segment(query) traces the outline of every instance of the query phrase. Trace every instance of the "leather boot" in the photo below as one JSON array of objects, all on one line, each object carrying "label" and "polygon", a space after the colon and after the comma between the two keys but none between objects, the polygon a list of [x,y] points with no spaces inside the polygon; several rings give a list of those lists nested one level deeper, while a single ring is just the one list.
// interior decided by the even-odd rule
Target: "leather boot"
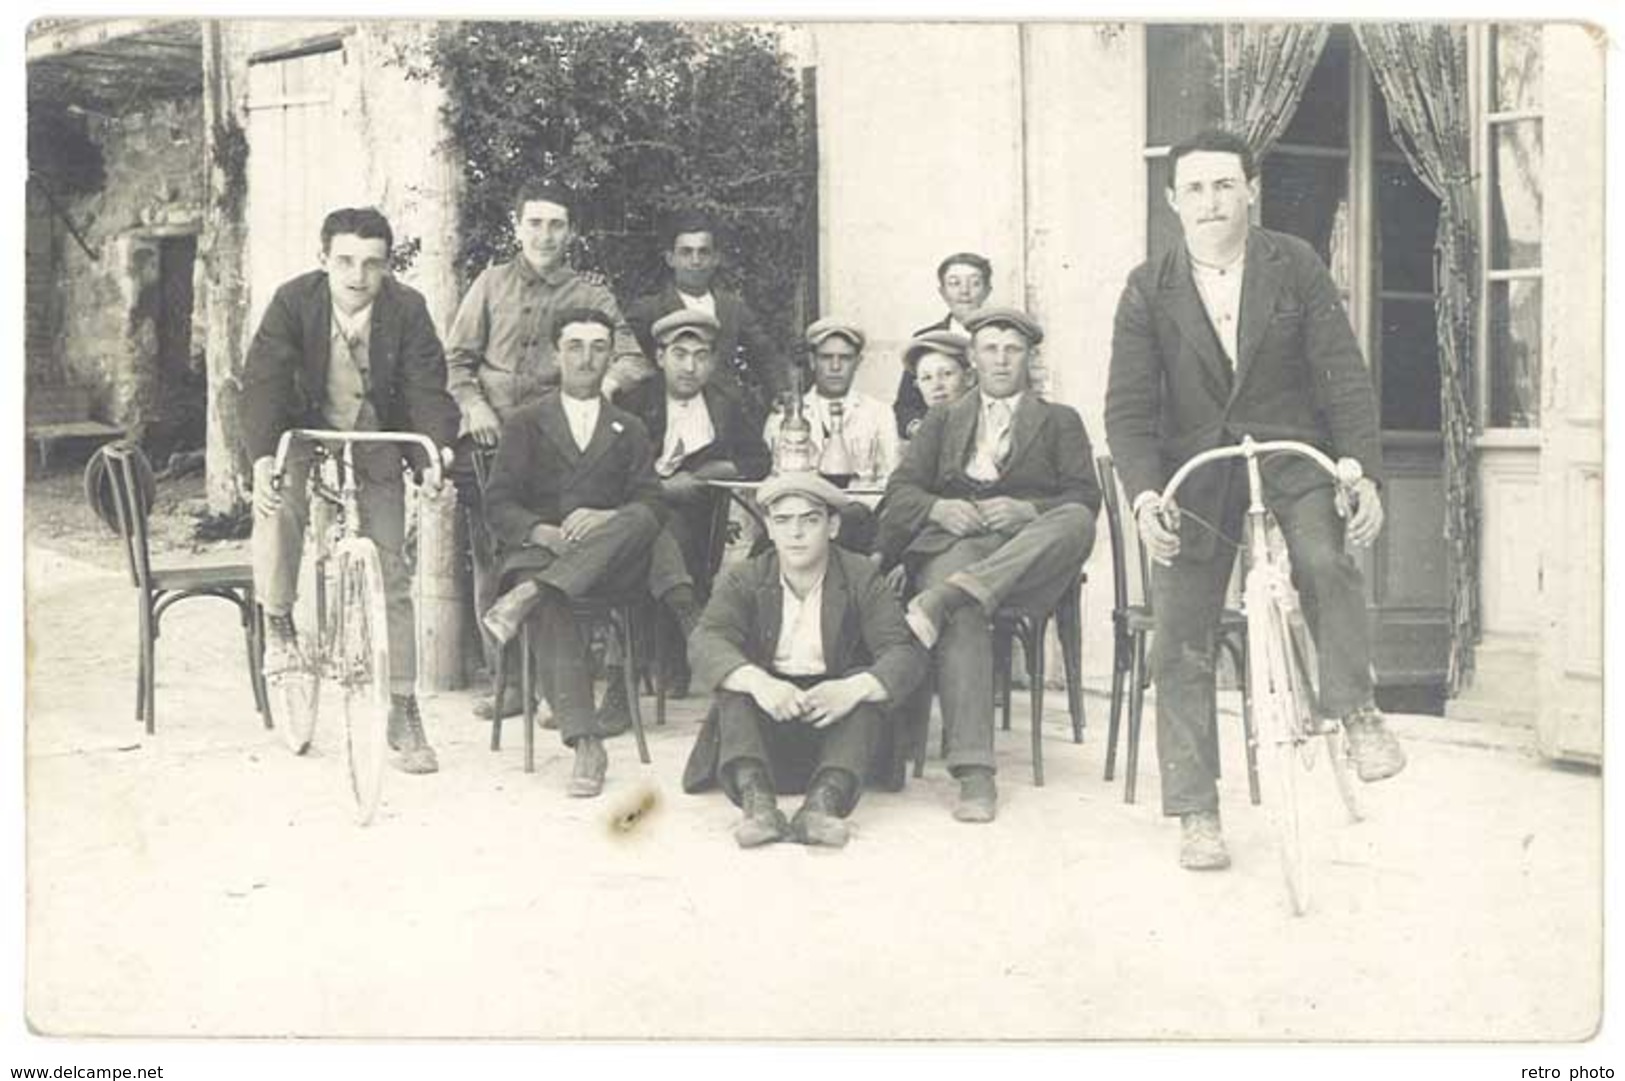
[{"label": "leather boot", "polygon": [[574,742],[575,758],[573,772],[568,785],[568,795],[577,798],[590,798],[598,796],[602,792],[607,771],[607,754],[600,739],[590,736],[581,736]]},{"label": "leather boot", "polygon": [[527,581],[515,586],[497,599],[483,616],[481,621],[486,630],[497,643],[504,645],[516,638],[526,616],[534,605],[540,594],[540,587],[537,583]]},{"label": "leather boot", "polygon": [[798,842],[809,845],[839,848],[846,845],[850,836],[849,828],[838,811],[846,802],[846,792],[841,784],[825,773],[815,778],[804,803],[791,821],[791,832]]},{"label": "leather boot", "polygon": [[417,701],[414,695],[392,695],[388,731],[389,746],[399,753],[392,764],[402,772],[413,774],[430,774],[438,771],[438,760],[425,735]]},{"label": "leather boot", "polygon": [[760,766],[749,764],[738,768],[737,783],[743,816],[734,829],[735,840],[741,848],[753,848],[783,840],[790,836],[790,825],[776,803],[776,797],[769,779]]},{"label": "leather boot", "polygon": [[966,767],[959,772],[960,793],[953,811],[953,817],[958,821],[976,823],[987,823],[995,820],[997,808],[997,793],[993,770],[985,767]]}]

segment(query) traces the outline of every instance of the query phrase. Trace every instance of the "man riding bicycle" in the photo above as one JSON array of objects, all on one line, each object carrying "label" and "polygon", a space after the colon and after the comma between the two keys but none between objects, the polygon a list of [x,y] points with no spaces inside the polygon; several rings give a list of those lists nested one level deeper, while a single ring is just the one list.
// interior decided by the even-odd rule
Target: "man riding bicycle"
[{"label": "man riding bicycle", "polygon": [[[254,461],[254,516],[252,550],[256,592],[268,620],[265,667],[268,679],[303,669],[292,616],[309,508],[307,483],[313,452],[308,444],[298,444],[289,455],[285,483],[279,492],[271,483],[277,441],[286,429],[304,427],[362,431],[414,431],[446,447],[456,438],[459,411],[447,392],[444,351],[421,294],[395,281],[388,270],[393,234],[386,217],[373,208],[344,208],[328,214],[321,229],[320,268],[283,283],[268,306],[248,352],[242,396],[244,442]],[[378,548],[386,599],[391,701],[388,735],[398,769],[410,773],[435,773],[438,761],[425,736],[415,695],[416,657],[411,583],[404,556],[405,508],[402,447],[390,444],[365,444],[354,447],[361,530]]]},{"label": "man riding bicycle", "polygon": [[1152,670],[1157,689],[1157,737],[1164,813],[1182,819],[1181,865],[1190,869],[1220,869],[1230,865],[1218,813],[1213,644],[1249,495],[1241,464],[1206,469],[1186,483],[1182,509],[1163,505],[1159,493],[1174,470],[1197,453],[1252,435],[1260,439],[1298,439],[1359,461],[1364,470],[1346,522],[1338,513],[1332,479],[1303,459],[1282,456],[1263,463],[1264,495],[1284,534],[1302,602],[1319,646],[1319,704],[1324,715],[1341,719],[1362,781],[1388,778],[1403,769],[1405,756],[1374,705],[1362,575],[1343,544],[1369,545],[1382,528],[1380,431],[1373,385],[1330,274],[1313,250],[1298,238],[1250,226],[1250,208],[1258,195],[1257,165],[1243,139],[1212,129],[1176,145],[1168,156],[1168,202],[1182,225],[1183,243],[1131,273],[1117,310],[1106,405],[1106,434],[1134,512],[1139,533],[1154,561]]}]

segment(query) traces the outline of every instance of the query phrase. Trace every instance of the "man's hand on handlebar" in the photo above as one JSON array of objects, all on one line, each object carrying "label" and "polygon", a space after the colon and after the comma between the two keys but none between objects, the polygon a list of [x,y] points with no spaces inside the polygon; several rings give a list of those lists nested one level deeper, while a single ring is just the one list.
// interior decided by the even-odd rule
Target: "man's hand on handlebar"
[{"label": "man's hand on handlebar", "polygon": [[271,455],[265,455],[255,460],[253,467],[253,505],[256,516],[268,518],[275,515],[282,507],[282,497],[280,491],[271,483],[275,467],[275,458]]},{"label": "man's hand on handlebar", "polygon": [[1374,481],[1368,477],[1362,477],[1349,491],[1349,501],[1353,506],[1347,522],[1347,539],[1355,546],[1364,547],[1370,545],[1378,536],[1384,523],[1384,510],[1379,491]]},{"label": "man's hand on handlebar", "polygon": [[1180,512],[1175,500],[1164,501],[1156,492],[1140,501],[1136,513],[1136,522],[1140,536],[1154,562],[1165,566],[1170,565],[1179,552],[1181,547],[1179,533]]}]

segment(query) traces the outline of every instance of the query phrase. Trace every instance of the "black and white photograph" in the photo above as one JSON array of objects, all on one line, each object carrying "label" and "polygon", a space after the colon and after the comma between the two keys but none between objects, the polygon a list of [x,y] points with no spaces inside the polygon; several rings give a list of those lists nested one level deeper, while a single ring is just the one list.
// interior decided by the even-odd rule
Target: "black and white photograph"
[{"label": "black and white photograph", "polygon": [[[39,14],[13,23],[26,55],[22,354],[12,376],[26,431],[11,464],[22,522],[15,874],[18,997],[0,1067],[130,1067],[107,1077],[354,1076],[376,1051],[405,1077],[456,1075],[402,1046],[642,1042],[1184,1046],[1183,1077],[1221,1046],[1283,1051],[1342,1047],[1341,1069],[1384,1070],[1362,1047],[1508,1045],[1483,1077],[1543,1065],[1611,1070],[1604,1011],[1604,373],[1611,28],[1556,15],[1262,18],[1209,7],[1182,15],[702,13]],[[297,1039],[307,1056],[233,1072]]]}]

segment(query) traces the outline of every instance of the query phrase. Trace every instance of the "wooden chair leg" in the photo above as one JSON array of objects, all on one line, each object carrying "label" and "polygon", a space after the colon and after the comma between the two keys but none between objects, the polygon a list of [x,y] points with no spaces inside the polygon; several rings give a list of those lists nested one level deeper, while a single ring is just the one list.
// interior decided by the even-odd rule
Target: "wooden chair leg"
[{"label": "wooden chair leg", "polygon": [[624,657],[623,677],[626,681],[627,697],[639,759],[644,765],[651,762],[646,740],[638,694],[639,664],[636,626],[630,607],[620,611],[619,621],[622,628]]},{"label": "wooden chair leg", "polygon": [[1044,697],[1045,663],[1044,652],[1046,624],[1042,618],[1034,621],[1031,637],[1023,639],[1024,650],[1027,654],[1027,669],[1030,685],[1032,756],[1032,766],[1035,787],[1042,787],[1044,783],[1042,748],[1042,732]]},{"label": "wooden chair leg", "polygon": [[493,716],[490,748],[492,752],[499,751],[503,721],[500,706],[507,683],[506,660],[512,643],[497,645],[493,652],[493,672],[492,676]]},{"label": "wooden chair leg", "polygon": [[653,674],[656,705],[656,727],[663,727],[666,723],[666,649],[661,625],[658,614],[660,608],[656,607],[650,609],[651,615],[650,624],[654,631],[652,636],[650,665]]},{"label": "wooden chair leg", "polygon": [[1144,636],[1136,634],[1131,656],[1129,711],[1125,771],[1125,803],[1134,804],[1136,795],[1138,758],[1144,699],[1144,685],[1143,674],[1146,664],[1144,642]]},{"label": "wooden chair leg", "polygon": [[1127,633],[1115,633],[1110,711],[1108,723],[1104,781],[1111,782],[1114,777],[1122,711],[1125,679],[1130,665],[1130,651],[1133,647],[1131,638]]},{"label": "wooden chair leg", "polygon": [[534,662],[531,645],[530,620],[522,622],[519,638],[519,662],[525,738],[525,773],[535,773],[535,749],[536,709],[534,693]]},{"label": "wooden chair leg", "polygon": [[932,693],[922,692],[923,704],[913,719],[914,730],[911,734],[911,751],[913,755],[913,776],[917,779],[923,777],[929,739]]},{"label": "wooden chair leg", "polygon": [[1068,708],[1072,724],[1073,743],[1082,744],[1085,716],[1081,664],[1081,615],[1076,606],[1078,602],[1074,596],[1058,610],[1056,623],[1067,684]]},{"label": "wooden chair leg", "polygon": [[156,599],[149,595],[142,598],[140,625],[141,643],[141,675],[142,698],[137,718],[144,721],[147,736],[155,734],[155,702],[157,622],[152,609]]},{"label": "wooden chair leg", "polygon": [[1014,635],[1001,636],[1002,650],[999,645],[995,645],[996,680],[1002,695],[1002,730],[1009,731],[1012,727],[1012,696],[1013,682],[1011,672],[1013,661],[1013,649]]}]

